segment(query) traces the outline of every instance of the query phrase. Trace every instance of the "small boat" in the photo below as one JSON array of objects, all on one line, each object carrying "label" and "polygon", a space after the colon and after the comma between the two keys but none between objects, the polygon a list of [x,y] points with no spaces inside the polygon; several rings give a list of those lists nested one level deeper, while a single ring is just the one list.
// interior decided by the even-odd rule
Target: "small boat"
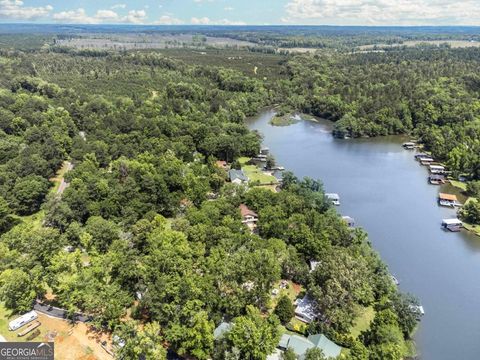
[{"label": "small boat", "polygon": [[397,278],[393,275],[390,275],[392,281],[397,287],[400,283]]},{"label": "small boat", "polygon": [[416,144],[412,142],[407,142],[402,144],[403,148],[407,150],[413,150],[416,146]]}]

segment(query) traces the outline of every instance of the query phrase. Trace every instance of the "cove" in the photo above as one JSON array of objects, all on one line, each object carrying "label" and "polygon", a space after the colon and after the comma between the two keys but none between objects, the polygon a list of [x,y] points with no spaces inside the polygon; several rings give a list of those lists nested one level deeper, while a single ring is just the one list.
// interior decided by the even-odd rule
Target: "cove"
[{"label": "cove", "polygon": [[340,214],[355,217],[356,224],[367,231],[371,242],[398,280],[402,291],[412,293],[418,297],[426,312],[415,336],[420,358],[425,360],[478,359],[480,354],[480,237],[468,232],[452,233],[443,231],[440,227],[442,218],[455,217],[455,211],[437,206],[436,200],[440,187],[427,184],[427,169],[413,159],[413,152],[404,150],[401,145],[406,139],[394,136],[369,139],[338,140],[331,136],[332,124],[326,121],[315,122],[303,121],[284,127],[273,127],[268,123],[274,114],[274,110],[265,110],[257,116],[248,120],[247,124],[250,129],[259,131],[264,137],[264,145],[269,147],[277,162],[300,177],[308,176],[322,181],[326,192],[339,193],[342,205],[337,208]]}]

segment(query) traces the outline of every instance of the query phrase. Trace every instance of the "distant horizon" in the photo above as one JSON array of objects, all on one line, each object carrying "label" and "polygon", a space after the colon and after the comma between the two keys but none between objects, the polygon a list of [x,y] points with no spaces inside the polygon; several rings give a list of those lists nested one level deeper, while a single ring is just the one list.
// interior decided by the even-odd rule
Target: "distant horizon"
[{"label": "distant horizon", "polygon": [[144,28],[148,27],[157,28],[180,28],[184,27],[199,28],[238,28],[261,27],[267,28],[270,27],[285,27],[320,28],[324,27],[329,28],[409,28],[417,28],[421,29],[428,28],[436,29],[447,28],[476,28],[480,29],[480,25],[353,25],[309,24],[236,24],[183,24],[144,24],[122,23],[100,23],[96,24],[82,23],[66,23],[44,22],[0,22],[0,26],[47,26],[70,27],[78,26],[87,27],[129,27]]},{"label": "distant horizon", "polygon": [[0,22],[5,23],[85,25],[89,24],[134,25],[169,25],[254,26],[363,26],[374,27],[383,26],[406,27],[429,26],[447,26],[480,27],[480,1],[472,0],[404,0],[400,2],[380,0],[264,0],[260,2],[249,0],[106,0],[99,1],[89,0],[72,0],[67,2],[59,0],[0,0]]}]

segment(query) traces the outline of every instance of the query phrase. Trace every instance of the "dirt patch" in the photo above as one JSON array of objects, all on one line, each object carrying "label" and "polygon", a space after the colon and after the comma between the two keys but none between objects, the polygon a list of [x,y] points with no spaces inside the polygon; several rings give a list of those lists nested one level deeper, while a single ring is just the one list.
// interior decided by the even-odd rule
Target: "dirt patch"
[{"label": "dirt patch", "polygon": [[96,332],[84,323],[78,323],[74,325],[66,321],[49,317],[43,314],[39,314],[39,319],[42,323],[40,340],[47,341],[53,338],[55,345],[55,360],[111,360],[114,358],[104,350],[101,345],[102,341],[110,342],[110,338],[109,334]]}]

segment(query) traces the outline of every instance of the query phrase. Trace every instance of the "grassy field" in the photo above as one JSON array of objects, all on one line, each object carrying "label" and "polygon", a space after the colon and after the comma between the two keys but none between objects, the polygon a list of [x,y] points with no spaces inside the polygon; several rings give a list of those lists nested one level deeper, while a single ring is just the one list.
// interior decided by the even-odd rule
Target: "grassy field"
[{"label": "grassy field", "polygon": [[250,159],[247,157],[243,157],[238,159],[246,176],[248,177],[250,182],[258,182],[262,185],[270,185],[278,183],[277,179],[273,176],[263,173],[257,166],[253,165],[245,165]]},{"label": "grassy field", "polygon": [[163,50],[159,50],[159,52],[169,57],[181,60],[188,64],[194,65],[217,66],[236,69],[252,77],[263,80],[273,80],[286,78],[286,74],[282,73],[281,63],[287,59],[287,56],[278,54],[267,54],[252,52],[246,50],[224,49],[206,49],[201,51],[190,49],[167,49]]}]

